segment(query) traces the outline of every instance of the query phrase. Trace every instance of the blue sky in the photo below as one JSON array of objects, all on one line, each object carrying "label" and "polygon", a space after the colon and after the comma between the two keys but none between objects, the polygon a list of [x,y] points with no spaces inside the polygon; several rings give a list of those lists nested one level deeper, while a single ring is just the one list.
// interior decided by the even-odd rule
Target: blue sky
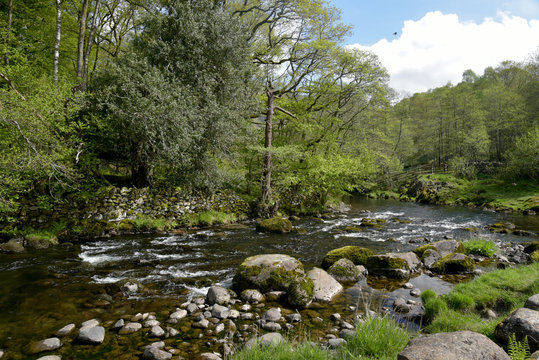
[{"label": "blue sky", "polygon": [[342,22],[353,25],[353,35],[346,40],[347,45],[376,53],[391,76],[391,86],[401,93],[413,93],[444,85],[449,82],[454,84],[458,83],[464,70],[471,69],[480,74],[488,66],[496,66],[503,60],[524,61],[539,50],[539,0],[354,0],[329,0],[331,4],[342,9]]}]

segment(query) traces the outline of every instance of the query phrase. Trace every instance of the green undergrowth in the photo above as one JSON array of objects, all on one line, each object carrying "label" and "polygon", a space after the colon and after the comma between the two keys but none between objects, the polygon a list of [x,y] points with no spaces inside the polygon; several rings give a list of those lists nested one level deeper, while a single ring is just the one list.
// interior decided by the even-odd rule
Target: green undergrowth
[{"label": "green undergrowth", "polygon": [[466,249],[467,254],[479,255],[488,257],[492,257],[497,251],[497,247],[494,242],[489,240],[483,239],[471,239],[462,243]]},{"label": "green undergrowth", "polygon": [[440,190],[436,198],[439,203],[481,206],[502,210],[521,211],[530,210],[539,211],[539,184],[530,180],[522,179],[517,181],[513,181],[491,178],[482,178],[470,180],[455,177],[454,175],[442,174],[429,174],[422,176],[422,179],[436,182],[442,184],[442,190]]},{"label": "green undergrowth", "polygon": [[388,316],[381,317],[375,316],[366,319],[358,324],[355,335],[347,338],[347,342],[335,351],[328,351],[314,343],[306,341],[296,344],[284,342],[274,346],[265,347],[258,345],[243,349],[232,358],[236,360],[330,360],[393,360],[397,358],[397,354],[404,349],[410,338],[409,333]]},{"label": "green undergrowth", "polygon": [[[539,263],[534,263],[529,265],[487,273],[469,282],[458,285],[449,293],[440,297],[430,290],[423,291],[422,298],[426,312],[425,319],[428,324],[424,330],[429,333],[448,332],[463,330],[469,330],[481,333],[494,339],[494,331],[497,324],[509,313],[522,306],[529,297],[539,292]],[[488,309],[495,311],[498,317],[491,319],[485,316]]]},{"label": "green undergrowth", "polygon": [[222,224],[229,224],[237,221],[239,217],[234,214],[221,212],[217,211],[203,211],[205,212],[189,214],[183,216],[181,223],[185,226],[189,227],[200,226],[206,226]]}]

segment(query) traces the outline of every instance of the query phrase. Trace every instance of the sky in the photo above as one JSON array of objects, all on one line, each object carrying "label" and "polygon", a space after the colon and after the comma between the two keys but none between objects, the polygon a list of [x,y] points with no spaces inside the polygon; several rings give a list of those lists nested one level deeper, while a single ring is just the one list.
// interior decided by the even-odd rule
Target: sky
[{"label": "sky", "polygon": [[347,46],[375,52],[391,76],[390,86],[402,94],[411,94],[446,85],[449,81],[454,85],[462,81],[462,73],[469,68],[481,76],[486,67],[495,67],[504,60],[527,61],[531,56],[539,52],[539,0],[363,0],[329,0],[331,4],[342,10],[342,21],[353,26],[352,34],[346,41]]}]

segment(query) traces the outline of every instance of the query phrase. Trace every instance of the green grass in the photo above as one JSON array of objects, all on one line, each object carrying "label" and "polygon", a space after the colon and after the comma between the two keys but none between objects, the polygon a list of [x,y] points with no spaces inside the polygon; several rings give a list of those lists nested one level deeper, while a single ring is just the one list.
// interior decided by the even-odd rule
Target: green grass
[{"label": "green grass", "polygon": [[469,254],[479,255],[488,257],[492,257],[497,251],[497,247],[494,242],[484,239],[472,239],[462,243],[466,249],[466,253]]},{"label": "green grass", "polygon": [[227,213],[216,211],[205,211],[200,213],[194,213],[185,215],[182,219],[182,224],[189,227],[200,226],[207,226],[219,224],[229,224],[237,221],[238,219],[235,214]]},{"label": "green grass", "polygon": [[133,225],[136,230],[141,231],[162,231],[170,229],[175,227],[175,223],[168,220],[164,218],[155,218],[142,214],[138,214],[136,218],[133,221]]},{"label": "green grass", "polygon": [[408,342],[410,337],[408,332],[400,327],[396,322],[387,316],[381,317],[376,316],[367,318],[364,322],[358,324],[355,336],[347,339],[347,343],[343,345],[335,351],[328,351],[322,348],[318,345],[310,342],[305,342],[295,345],[288,343],[290,342],[282,343],[276,346],[264,347],[258,345],[248,348],[243,349],[236,354],[232,359],[237,360],[357,360],[373,360],[377,359],[386,360],[392,360],[396,359],[398,353],[405,347]]},{"label": "green grass", "polygon": [[[431,323],[424,329],[431,333],[469,330],[478,332],[493,338],[495,328],[505,315],[514,310],[523,306],[528,297],[539,292],[539,262],[525,266],[502,270],[497,270],[483,275],[467,283],[459,284],[448,294],[441,296],[437,296],[431,291],[422,294],[422,298],[426,311],[426,320]],[[494,319],[486,319],[481,316],[488,309],[492,309],[497,313],[498,317]]]}]

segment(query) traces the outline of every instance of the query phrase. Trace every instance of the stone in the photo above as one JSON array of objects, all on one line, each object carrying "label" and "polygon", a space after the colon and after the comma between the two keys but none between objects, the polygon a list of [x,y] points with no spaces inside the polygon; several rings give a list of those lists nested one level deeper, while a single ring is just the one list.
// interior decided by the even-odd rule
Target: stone
[{"label": "stone", "polygon": [[410,307],[407,303],[403,298],[397,298],[394,303],[393,306],[393,307],[396,312],[403,313],[407,313],[410,311]]},{"label": "stone", "polygon": [[222,324],[218,324],[215,329],[215,333],[218,334],[225,330],[225,326],[224,323],[220,323]]},{"label": "stone", "polygon": [[210,305],[218,304],[221,305],[227,305],[229,302],[231,298],[229,293],[228,290],[223,287],[215,285],[214,285],[209,288],[206,298],[206,302]]},{"label": "stone", "polygon": [[[57,355],[48,355],[39,358],[36,360],[61,360],[61,356]],[[3,354],[0,350],[0,358],[2,358],[2,354]]]},{"label": "stone", "polygon": [[167,336],[170,337],[174,337],[178,335],[179,335],[179,331],[171,327],[167,327],[166,330],[167,332]]},{"label": "stone", "polygon": [[293,227],[291,222],[287,219],[285,219],[278,217],[274,217],[272,218],[263,220],[256,225],[256,231],[262,232],[281,233],[287,233],[291,231]]},{"label": "stone", "polygon": [[252,320],[254,318],[254,314],[252,313],[241,313],[240,315],[240,319],[243,320]]},{"label": "stone", "polygon": [[255,289],[248,289],[243,291],[240,295],[240,299],[246,302],[253,304],[264,303],[265,299],[264,295],[259,291]]},{"label": "stone", "polygon": [[160,325],[160,322],[154,319],[151,319],[144,322],[144,326],[145,328],[149,328]]},{"label": "stone", "polygon": [[56,331],[55,335],[59,337],[62,337],[67,335],[72,332],[75,328],[75,324],[71,323],[73,324],[69,324]]},{"label": "stone", "polygon": [[408,252],[406,253],[389,253],[381,255],[370,256],[367,261],[367,267],[369,271],[369,274],[380,276],[386,276],[390,278],[397,278],[404,279],[409,277],[411,272],[417,270],[421,263],[416,255],[412,252]]},{"label": "stone", "polygon": [[265,294],[267,301],[276,301],[274,302],[280,301],[286,297],[286,291],[270,291]]},{"label": "stone", "polygon": [[532,310],[538,310],[539,312],[539,294],[536,294],[527,299],[527,300],[524,306],[525,307]]},{"label": "stone", "polygon": [[181,309],[181,310],[176,311],[169,316],[169,319],[180,320],[186,317],[188,313],[187,310],[185,310]]},{"label": "stone", "polygon": [[222,360],[222,358],[215,353],[203,353],[199,355],[199,359],[202,360]]},{"label": "stone", "polygon": [[333,338],[328,340],[328,347],[334,349],[335,349],[347,343],[347,341],[343,338]]},{"label": "stone", "polygon": [[282,342],[286,342],[285,341],[283,337],[280,333],[272,332],[273,333],[268,333],[258,338],[258,343],[262,346],[275,346]]},{"label": "stone", "polygon": [[314,287],[314,300],[318,301],[327,302],[331,301],[334,297],[343,291],[343,286],[336,280],[325,271],[319,268],[312,268],[307,275],[308,278],[312,279]]},{"label": "stone", "polygon": [[342,318],[341,314],[337,313],[336,313],[329,315],[329,319],[335,321],[341,321],[342,319]]},{"label": "stone", "polygon": [[302,321],[302,318],[300,314],[298,313],[292,313],[294,314],[289,314],[285,316],[285,319],[290,323],[298,323]]},{"label": "stone", "polygon": [[365,277],[358,267],[363,265],[355,265],[352,261],[348,259],[342,258],[329,267],[327,272],[338,281],[343,282],[356,282]]},{"label": "stone", "polygon": [[539,351],[535,351],[537,352],[532,353],[530,357],[530,360],[539,360]]},{"label": "stone", "polygon": [[81,328],[88,327],[92,327],[97,326],[101,323],[96,319],[91,319],[86,321],[81,324]]},{"label": "stone", "polygon": [[101,344],[105,338],[105,328],[101,326],[90,326],[92,327],[85,326],[80,329],[77,338],[78,341],[84,344],[97,345]]},{"label": "stone", "polygon": [[416,288],[410,291],[410,295],[414,297],[420,297],[421,293],[421,290]]},{"label": "stone", "polygon": [[216,304],[213,307],[211,314],[215,317],[221,319],[227,319],[230,314],[230,310],[228,307]]},{"label": "stone", "polygon": [[443,274],[448,274],[469,273],[473,272],[475,267],[475,263],[473,259],[461,253],[455,253],[446,256],[437,261],[432,267],[432,271]]},{"label": "stone", "polygon": [[193,329],[194,328],[207,329],[209,326],[209,321],[207,319],[203,319],[197,322],[192,324]]},{"label": "stone", "polygon": [[25,247],[21,244],[22,240],[23,239],[12,239],[8,241],[8,242],[0,244],[0,251],[11,253],[20,253],[25,251]]},{"label": "stone", "polygon": [[429,335],[423,335],[411,340],[402,352],[398,354],[397,360],[445,360],[449,359],[482,360],[510,360],[510,357],[497,345],[492,340],[481,334],[469,331],[459,331],[450,333],[440,333]]},{"label": "stone", "polygon": [[30,347],[31,352],[35,354],[36,353],[47,351],[53,351],[59,349],[63,345],[59,338],[55,337],[51,337],[53,338],[48,338],[37,342],[32,344]]},{"label": "stone", "polygon": [[288,289],[287,296],[287,300],[289,304],[295,307],[300,308],[305,308],[309,307],[313,300],[314,296],[314,284],[312,280],[308,277],[303,276],[297,278],[293,280]]},{"label": "stone", "polygon": [[0,350],[0,359],[4,356],[5,352],[2,350]]},{"label": "stone", "polygon": [[187,305],[186,309],[190,315],[198,311],[199,309],[197,305],[193,303],[191,303]]},{"label": "stone", "polygon": [[341,321],[340,326],[342,327],[340,328],[351,330],[355,329],[353,328],[355,327],[351,324],[345,321]]},{"label": "stone", "polygon": [[347,259],[351,261],[356,265],[366,265],[367,258],[374,254],[371,250],[364,248],[356,246],[347,246],[332,250],[325,255],[322,262],[321,267],[324,269],[329,269],[329,267],[339,260],[343,258]]},{"label": "stone", "polygon": [[424,253],[427,249],[431,249],[437,252],[441,258],[451,254],[456,253],[465,253],[466,250],[462,243],[456,240],[444,240],[436,242],[427,244],[419,247],[413,250],[419,258],[423,259]]},{"label": "stone", "polygon": [[356,330],[348,329],[344,329],[339,332],[339,337],[345,339],[352,338],[356,336],[357,334]]},{"label": "stone", "polygon": [[279,308],[271,308],[263,314],[262,319],[263,319],[270,322],[276,322],[280,320],[281,318],[281,309]]},{"label": "stone", "polygon": [[423,253],[422,258],[421,258],[424,265],[427,269],[431,269],[432,267],[441,257],[437,251],[433,249],[428,249],[424,252]]},{"label": "stone", "polygon": [[228,315],[228,319],[232,319],[234,320],[239,318],[240,316],[240,312],[238,310],[232,309],[231,309]]},{"label": "stone", "polygon": [[119,330],[119,334],[121,334],[121,335],[134,333],[138,331],[142,328],[142,325],[139,323],[135,322],[131,322],[126,324]]},{"label": "stone", "polygon": [[233,287],[236,291],[240,292],[247,289],[257,289],[264,292],[271,291],[286,291],[292,282],[299,276],[304,275],[303,264],[291,256],[279,254],[267,254],[254,256],[247,258],[239,267],[233,279]]},{"label": "stone", "polygon": [[153,346],[148,346],[144,351],[142,358],[146,360],[167,360],[171,359],[173,355],[171,353],[162,350],[157,347]]},{"label": "stone", "polygon": [[282,330],[282,328],[280,324],[275,322],[263,322],[261,327],[265,330],[274,332]]},{"label": "stone", "polygon": [[149,335],[152,337],[161,337],[165,336],[165,332],[161,327],[157,325],[158,326],[153,326],[150,331]]},{"label": "stone", "polygon": [[111,329],[113,330],[117,330],[123,328],[124,324],[125,326],[125,321],[123,319],[119,319],[112,327]]},{"label": "stone", "polygon": [[496,339],[506,344],[508,343],[510,335],[514,333],[517,340],[521,341],[526,335],[528,338],[528,343],[532,352],[538,350],[539,350],[539,311],[526,308],[519,308],[513,312],[500,323],[498,325],[495,330]]}]

